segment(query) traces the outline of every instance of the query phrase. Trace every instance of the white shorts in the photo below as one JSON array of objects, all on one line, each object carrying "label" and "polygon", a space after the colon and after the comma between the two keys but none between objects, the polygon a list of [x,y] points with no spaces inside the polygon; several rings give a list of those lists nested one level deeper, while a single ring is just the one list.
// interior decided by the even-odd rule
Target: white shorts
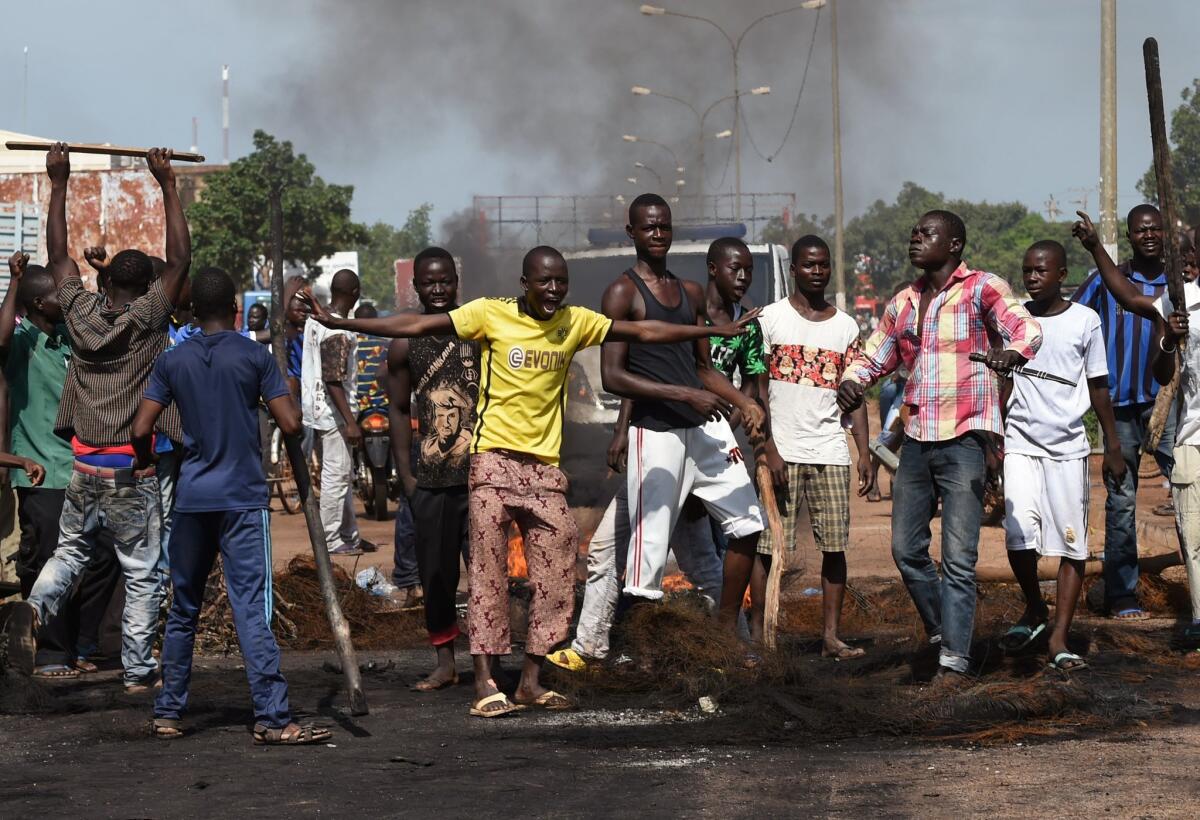
[{"label": "white shorts", "polygon": [[764,517],[741,452],[727,420],[707,421],[702,427],[654,431],[632,426],[630,430],[627,476],[628,503],[631,533],[627,563],[625,593],[655,599],[662,597],[661,584],[671,536],[685,501],[690,493],[703,502],[710,516],[731,540],[760,533],[764,527]]},{"label": "white shorts", "polygon": [[1082,561],[1088,557],[1087,534],[1090,493],[1087,458],[1060,460],[1013,453],[1004,456],[1005,525],[1007,550],[1036,549],[1041,555],[1066,557]]}]

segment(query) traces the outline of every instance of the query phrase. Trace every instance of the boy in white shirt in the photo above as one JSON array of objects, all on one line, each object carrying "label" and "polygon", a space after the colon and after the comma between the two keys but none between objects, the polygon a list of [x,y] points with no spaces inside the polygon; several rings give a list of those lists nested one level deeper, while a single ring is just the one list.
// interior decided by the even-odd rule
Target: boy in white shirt
[{"label": "boy in white shirt", "polygon": [[1026,611],[999,641],[1006,651],[1017,652],[1031,645],[1049,625],[1049,610],[1040,593],[1037,568],[1039,556],[1059,556],[1055,616],[1049,639],[1050,666],[1065,672],[1086,669],[1087,661],[1067,648],[1067,637],[1082,585],[1087,546],[1089,488],[1088,463],[1090,447],[1082,419],[1090,406],[1095,412],[1105,440],[1104,469],[1106,480],[1121,481],[1127,468],[1120,449],[1108,389],[1108,371],[1099,316],[1094,310],[1062,299],[1061,286],[1067,274],[1065,249],[1060,243],[1046,239],[1029,246],[1022,263],[1024,286],[1032,300],[1024,306],[1042,327],[1042,345],[1030,366],[1070,380],[1072,385],[1011,373],[1002,388],[1001,403],[1006,415],[1004,465],[1006,547],[1010,565],[1026,599]]},{"label": "boy in white shirt", "polygon": [[[807,498],[815,542],[822,555],[821,577],[824,627],[822,655],[840,660],[861,657],[866,651],[843,643],[838,632],[847,574],[845,554],[849,525],[850,455],[836,394],[844,369],[858,356],[860,328],[852,317],[824,300],[831,272],[829,247],[821,238],[811,235],[799,238],[791,249],[791,272],[796,280],[793,294],[766,307],[759,317],[768,372],[759,376],[758,394],[767,410],[769,428],[764,447],[780,507],[785,545],[775,545],[767,531],[759,541],[759,559],[766,568],[771,560],[785,560],[784,553],[795,549],[798,506]],[[870,461],[866,408],[861,404],[850,416],[858,456],[858,495],[865,496],[875,483]],[[761,634],[763,612],[756,607],[751,614],[751,634]]]}]

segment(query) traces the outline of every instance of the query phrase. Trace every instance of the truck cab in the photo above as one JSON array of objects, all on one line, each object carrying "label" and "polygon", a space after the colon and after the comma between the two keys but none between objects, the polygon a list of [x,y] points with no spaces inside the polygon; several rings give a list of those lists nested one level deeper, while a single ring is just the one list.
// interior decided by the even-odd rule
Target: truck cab
[{"label": "truck cab", "polygon": [[[604,392],[602,386],[599,346],[577,351],[569,372],[561,465],[571,479],[571,504],[603,504],[607,502],[609,472],[605,455],[620,408],[620,398]],[[599,311],[604,290],[637,260],[631,246],[589,249],[565,253],[569,276],[568,303]],[[788,248],[775,244],[748,244],[753,258],[753,280],[742,302],[748,307],[764,306],[791,294]],[[668,269],[681,279],[689,279],[706,287],[708,240],[692,241],[686,240],[673,242],[668,258]]]}]

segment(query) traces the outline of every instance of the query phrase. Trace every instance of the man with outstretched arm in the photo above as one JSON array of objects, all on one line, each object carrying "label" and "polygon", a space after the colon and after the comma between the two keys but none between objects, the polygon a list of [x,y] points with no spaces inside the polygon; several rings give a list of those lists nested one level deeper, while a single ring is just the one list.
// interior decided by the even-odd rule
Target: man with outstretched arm
[{"label": "man with outstretched arm", "polygon": [[[762,408],[738,389],[712,364],[707,337],[675,344],[651,346],[610,338],[602,350],[602,374],[604,389],[633,401],[627,489],[631,532],[624,593],[652,600],[662,598],[661,582],[672,532],[688,493],[698,496],[728,539],[720,605],[721,618],[734,630],[753,567],[756,546],[765,519],[727,418],[737,409],[748,434],[757,438],[764,418]],[[700,284],[678,279],[666,266],[672,239],[672,213],[667,202],[655,194],[642,194],[630,204],[626,231],[634,245],[638,261],[607,288],[601,305],[606,316],[621,321],[650,319],[682,325],[706,325],[708,301]]]},{"label": "man with outstretched arm", "polygon": [[[167,323],[181,294],[191,260],[190,236],[176,187],[169,149],[152,149],[146,161],[162,191],[166,226],[166,261],[161,276],[156,276],[151,258],[138,250],[123,250],[105,267],[106,289],[103,296],[85,291],[76,262],[68,255],[66,201],[70,165],[66,144],[56,143],[46,155],[51,187],[47,224],[48,267],[58,287],[58,298],[74,347],[54,431],[71,439],[74,461],[61,518],[58,548],[40,573],[27,602],[10,620],[10,655],[21,668],[32,662],[32,628],[37,622],[58,611],[95,552],[106,548],[102,539],[112,538],[125,580],[126,601],[123,621],[122,658],[126,691],[145,692],[158,681],[158,667],[152,652],[162,594],[159,488],[154,465],[136,467],[129,434],[140,396],[157,356],[168,347]],[[177,441],[183,440],[178,411],[169,406],[158,419],[157,431]]]},{"label": "man with outstretched arm", "polygon": [[[740,322],[712,328],[656,322],[615,321],[583,307],[564,305],[568,290],[567,263],[558,250],[542,245],[526,254],[522,266],[520,298],[480,298],[447,313],[400,314],[383,318],[355,320],[334,316],[309,297],[314,319],[331,327],[391,337],[450,336],[481,343],[482,364],[469,476],[471,542],[469,628],[476,683],[471,715],[489,719],[529,706],[555,710],[574,706],[565,696],[541,686],[540,673],[545,654],[567,636],[572,613],[577,528],[566,501],[566,477],[559,468],[565,383],[571,358],[578,349],[611,341],[670,344],[717,335],[737,335],[758,312],[751,312]],[[515,522],[524,540],[532,590],[524,666],[512,701],[501,691],[491,673],[494,658],[511,652],[507,568],[508,530]]]},{"label": "man with outstretched arm", "polygon": [[[842,375],[837,400],[844,413],[860,407],[865,388],[902,365],[911,373],[903,397],[911,412],[894,484],[892,554],[933,646],[939,647],[939,680],[942,685],[958,685],[968,671],[976,601],[975,571],[987,460],[1002,430],[997,379],[992,371],[1005,373],[1029,360],[1040,346],[1040,329],[1001,277],[969,268],[962,260],[967,232],[960,216],[938,209],[924,214],[910,232],[909,259],[923,274],[889,301],[878,329],[869,337],[862,355]],[[941,579],[929,554],[930,522],[939,498],[942,506]],[[1003,337],[1005,349],[991,349],[989,336]],[[986,363],[970,361],[971,353],[986,355]]]}]

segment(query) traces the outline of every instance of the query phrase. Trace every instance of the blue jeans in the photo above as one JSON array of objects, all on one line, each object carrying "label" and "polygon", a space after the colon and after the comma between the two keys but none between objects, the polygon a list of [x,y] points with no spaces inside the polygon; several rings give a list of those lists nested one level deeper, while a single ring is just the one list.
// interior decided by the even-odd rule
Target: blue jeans
[{"label": "blue jeans", "polygon": [[98,550],[107,548],[100,543],[102,534],[112,541],[124,578],[126,598],[122,624],[122,659],[125,683],[138,683],[155,678],[158,670],[152,651],[163,590],[159,568],[160,542],[159,485],[154,476],[137,478],[134,486],[118,488],[113,480],[74,472],[66,491],[60,522],[59,545],[41,571],[28,599],[42,621],[57,613],[70,596],[75,584]]},{"label": "blue jeans", "polygon": [[207,582],[218,550],[222,557],[225,583],[251,692],[256,723],[273,728],[284,728],[290,721],[287,684],[280,670],[280,653],[271,628],[272,606],[272,561],[269,514],[264,508],[255,510],[179,513],[176,518],[175,548],[171,556],[171,576],[174,592],[163,643],[163,688],[156,698],[154,716],[179,720],[186,710],[191,677],[195,634]]},{"label": "blue jeans", "polygon": [[169,574],[169,553],[171,528],[174,518],[175,492],[182,461],[182,443],[173,442],[173,449],[159,454],[156,470],[159,483],[161,525],[161,569],[165,574]]},{"label": "blue jeans", "polygon": [[[892,555],[931,639],[941,638],[940,665],[964,673],[968,669],[976,601],[976,566],[986,470],[982,440],[978,434],[969,434],[948,441],[922,442],[906,437],[900,452],[900,461],[893,485]],[[931,540],[930,523],[940,498],[942,506],[942,579],[928,553]]]},{"label": "blue jeans", "polygon": [[417,533],[413,514],[408,499],[401,493],[398,501],[395,522],[394,545],[394,568],[392,574],[392,583],[400,589],[409,589],[421,583],[416,551]]},{"label": "blue jeans", "polygon": [[[1106,479],[1104,576],[1106,609],[1111,613],[1139,607],[1136,592],[1139,577],[1135,511],[1141,445],[1146,435],[1154,403],[1140,403],[1114,407],[1117,437],[1128,469],[1120,487]],[[1169,476],[1173,467],[1173,452],[1176,422],[1175,413],[1170,412],[1154,457],[1163,474]]]}]

